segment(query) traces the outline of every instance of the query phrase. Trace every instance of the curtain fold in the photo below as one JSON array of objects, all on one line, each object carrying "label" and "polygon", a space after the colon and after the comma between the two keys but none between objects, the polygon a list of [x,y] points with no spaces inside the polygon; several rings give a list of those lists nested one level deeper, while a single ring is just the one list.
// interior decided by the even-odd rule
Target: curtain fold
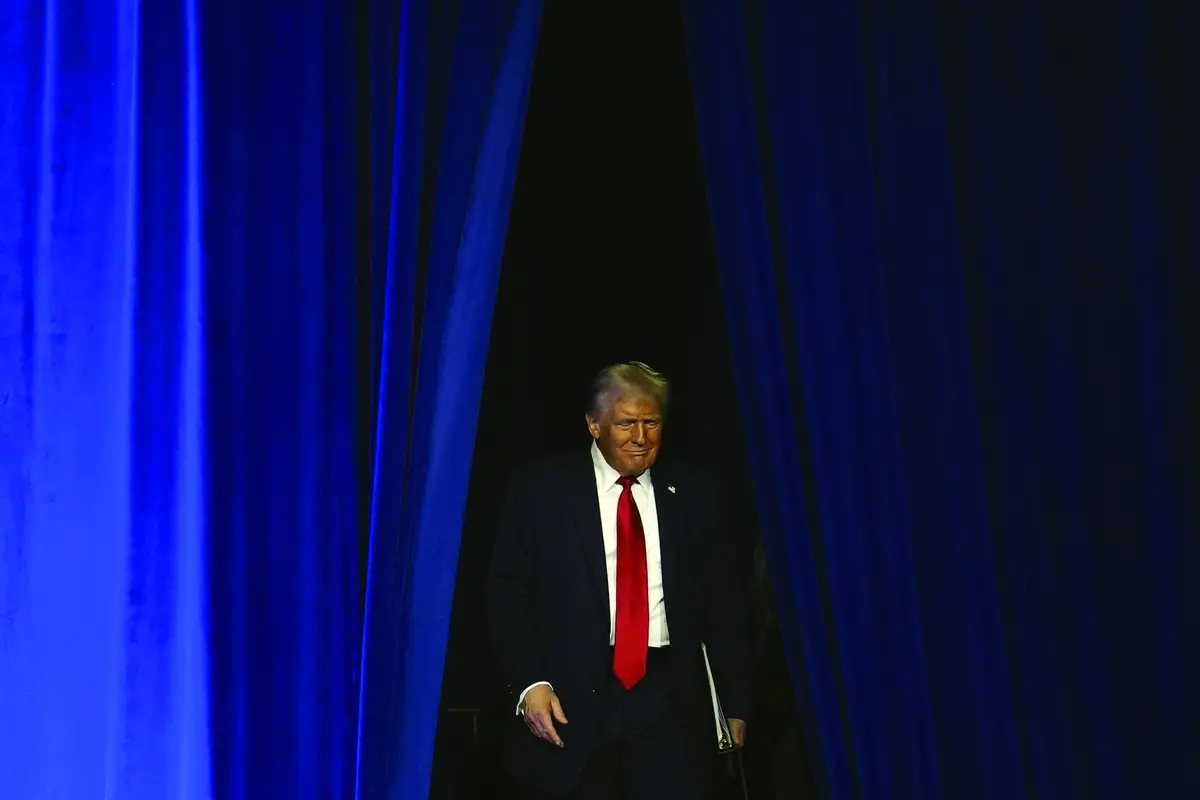
[{"label": "curtain fold", "polygon": [[208,600],[214,790],[219,797],[345,797],[353,792],[358,658],[361,611],[359,472],[358,375],[364,360],[358,346],[358,284],[364,268],[354,234],[356,216],[368,210],[356,183],[352,4],[248,5],[231,1],[200,4],[202,186],[208,460]]},{"label": "curtain fold", "polygon": [[[384,334],[379,388],[373,511],[362,672],[358,797],[410,798],[428,795],[458,551],[495,296],[540,21],[541,0],[494,2],[460,3],[454,15],[447,4],[406,4],[402,15],[398,51],[400,55],[391,156],[392,175]],[[422,181],[432,182],[432,202],[420,204]],[[444,74],[432,59],[447,51],[452,56]],[[429,45],[448,29],[453,34],[436,49]],[[415,316],[420,318],[419,332],[400,325]],[[428,245],[416,233],[427,229]]]},{"label": "curtain fold", "polygon": [[[417,797],[427,794],[460,532],[494,301],[541,12],[538,0],[244,6],[231,0],[145,4],[113,0],[17,3],[2,20],[0,149],[0,399],[0,769],[5,797]],[[367,619],[360,568],[364,483],[372,485]],[[394,77],[356,83],[364,62],[389,65]]]},{"label": "curtain fold", "polygon": [[0,769],[5,797],[211,797],[205,615],[204,314],[198,197],[198,30],[194,4],[176,3],[140,12],[133,3],[70,2],[11,4],[0,22],[0,91],[6,109],[0,116],[0,384]]},{"label": "curtain fold", "polygon": [[[843,4],[811,4],[802,10],[766,2],[756,24],[737,23],[756,46],[751,53],[737,53],[738,38],[727,36],[740,10],[710,6],[686,8],[690,54],[697,73],[696,93],[701,141],[714,206],[730,182],[758,182],[757,196],[735,205],[724,199],[714,217],[717,239],[754,236],[751,246],[727,245],[721,264],[728,297],[748,267],[761,274],[741,290],[746,296],[736,308],[726,302],[732,329],[769,308],[783,315],[772,360],[755,367],[744,344],[733,351],[739,384],[771,386],[787,375],[794,393],[802,386],[818,523],[810,529],[804,516],[794,515],[789,528],[777,527],[778,508],[793,505],[801,492],[799,462],[796,436],[754,442],[750,457],[764,520],[765,545],[784,609],[801,615],[791,626],[809,640],[805,669],[824,678],[821,694],[804,697],[822,705],[820,746],[829,748],[837,771],[825,775],[833,796],[937,796],[939,792],[932,729],[923,709],[928,699],[923,653],[910,642],[921,637],[905,498],[880,283],[876,235],[861,98],[846,90],[862,75],[853,59],[853,9]],[[796,399],[753,410],[755,416],[791,417]],[[783,457],[792,461],[792,470],[769,484],[761,483]],[[739,119],[718,132],[706,120],[731,114],[736,107]],[[762,130],[753,104],[755,76],[764,99]],[[731,41],[715,66],[704,66],[724,38]],[[716,92],[699,74],[725,73]],[[832,622],[827,632],[809,627],[819,619]],[[822,555],[819,564],[810,564],[809,547]],[[770,182],[759,176],[761,164],[769,164]],[[761,67],[751,74],[752,55]]]},{"label": "curtain fold", "polygon": [[[0,119],[0,329],[0,528],[4,557],[0,577],[0,768],[7,797],[338,797],[361,796],[417,797],[427,793],[459,537],[495,292],[540,17],[541,2],[311,4],[299,7],[74,0],[20,4],[4,17],[0,77],[8,110]],[[371,482],[370,586],[364,631],[360,558],[363,482]],[[396,77],[357,84],[356,42]],[[391,181],[359,169],[364,151]],[[358,468],[373,449],[372,475]]]},{"label": "curtain fold", "polygon": [[746,17],[734,5],[713,2],[684,7],[684,20],[701,152],[706,178],[735,376],[742,406],[753,411],[745,416],[750,468],[755,488],[769,571],[777,593],[778,614],[793,671],[803,669],[807,682],[801,695],[811,713],[803,714],[808,744],[820,743],[823,770],[819,771],[831,796],[841,797],[853,792],[851,756],[843,740],[839,675],[825,648],[832,634],[826,623],[819,563],[809,542],[809,510],[802,484],[802,453],[795,445],[804,422],[794,416],[801,403],[797,378],[784,336],[785,320],[776,300],[775,256],[765,190],[771,177],[757,168],[765,159],[756,122],[756,85],[751,75],[751,53],[741,45],[750,34]]},{"label": "curtain fold", "polygon": [[[1200,774],[1188,754],[1200,739],[1189,730],[1200,708],[1200,692],[1184,675],[1195,674],[1200,654],[1183,640],[1200,622],[1200,597],[1184,574],[1200,565],[1196,512],[1196,453],[1185,438],[1189,426],[1187,364],[1196,362],[1196,338],[1185,335],[1187,311],[1172,302],[1195,275],[1195,227],[1180,220],[1197,209],[1193,189],[1178,191],[1171,182],[1187,175],[1190,149],[1172,143],[1170,136],[1195,129],[1195,121],[1176,121],[1177,73],[1169,59],[1183,55],[1159,9],[1123,3],[1077,26],[1069,13],[1023,5],[948,21],[947,39],[968,50],[954,55],[965,71],[946,85],[960,111],[950,128],[956,136],[964,230],[964,250],[978,284],[974,304],[983,327],[978,356],[981,377],[992,390],[980,400],[987,419],[1000,569],[1009,588],[1011,658],[1019,683],[1027,781],[1036,796],[1167,796],[1200,791]],[[1017,53],[1003,47],[999,31],[1022,30],[1028,45]],[[963,79],[993,88],[995,102],[982,104]],[[1060,66],[1059,48],[1070,39],[1078,58]]]},{"label": "curtain fold", "polygon": [[[886,311],[903,469],[919,605],[930,692],[928,714],[933,719],[938,753],[953,752],[952,763],[940,766],[944,796],[968,794],[1010,799],[1023,794],[1011,668],[1005,656],[997,564],[984,470],[981,430],[970,343],[958,222],[945,102],[941,92],[936,19],[932,4],[916,4],[901,15],[884,2],[862,3],[863,37],[871,57],[864,60],[865,101],[873,111],[874,200],[880,255],[881,285]],[[911,113],[913,97],[921,97],[921,114]]]},{"label": "curtain fold", "polygon": [[1149,10],[1133,4],[1090,17],[1085,24],[1055,8],[1023,3],[988,9],[921,2],[898,13],[885,3],[788,2],[684,3],[695,104],[733,353],[747,419],[752,471],[781,619],[822,792],[831,797],[1090,797],[1179,796],[1197,785],[1188,724],[1200,695],[1183,676],[1195,670],[1196,652],[1179,638],[1197,618],[1197,592],[1180,576],[1199,567],[1193,505],[1195,454],[1187,450],[1185,364],[1196,355],[1173,294],[1185,286],[1195,234],[1182,223],[1189,200],[1169,166],[1190,164],[1174,128],[1172,60],[1153,51],[1171,39]]}]

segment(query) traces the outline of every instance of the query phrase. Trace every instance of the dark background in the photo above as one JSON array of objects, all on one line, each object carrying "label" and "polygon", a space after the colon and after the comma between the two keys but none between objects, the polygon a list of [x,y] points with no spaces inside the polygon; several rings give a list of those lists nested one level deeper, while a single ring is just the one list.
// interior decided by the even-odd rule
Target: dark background
[{"label": "dark background", "polygon": [[665,430],[664,454],[687,457],[740,478],[746,473],[733,383],[683,57],[682,28],[671,3],[650,3],[635,26],[619,10],[602,11],[597,3],[549,3],[546,8],[514,198],[483,395],[453,615],[453,631],[443,696],[448,705],[480,705],[492,697],[480,597],[496,514],[511,471],[527,462],[591,444],[583,420],[588,383],[596,370],[607,363],[635,359],[649,363],[672,379],[677,399]]},{"label": "dark background", "polygon": [[[675,2],[626,7],[626,3],[546,3],[494,321],[463,535],[442,699],[443,715],[436,758],[434,796],[487,796],[499,788],[447,788],[470,765],[478,766],[488,787],[495,753],[495,718],[501,704],[483,617],[482,590],[498,508],[510,474],[525,462],[590,445],[583,420],[588,383],[599,367],[618,361],[641,360],[668,375],[674,395],[665,432],[664,458],[684,458],[724,477],[730,498],[745,510],[741,571],[745,575],[756,536],[739,410],[726,336],[684,50],[682,22]],[[483,722],[461,709],[485,709]]]}]

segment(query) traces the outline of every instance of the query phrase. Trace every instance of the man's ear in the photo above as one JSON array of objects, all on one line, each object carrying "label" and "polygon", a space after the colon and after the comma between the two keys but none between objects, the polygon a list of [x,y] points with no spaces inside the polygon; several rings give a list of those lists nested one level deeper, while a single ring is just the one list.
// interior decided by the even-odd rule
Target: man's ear
[{"label": "man's ear", "polygon": [[600,434],[599,427],[599,420],[595,418],[590,414],[586,414],[585,417],[589,433],[594,439],[598,439]]}]

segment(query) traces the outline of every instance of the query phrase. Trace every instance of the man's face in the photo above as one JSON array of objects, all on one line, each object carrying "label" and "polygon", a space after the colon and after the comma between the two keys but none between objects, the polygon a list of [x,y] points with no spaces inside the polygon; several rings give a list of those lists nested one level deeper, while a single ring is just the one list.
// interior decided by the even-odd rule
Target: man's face
[{"label": "man's face", "polygon": [[637,477],[654,465],[660,447],[662,431],[662,412],[658,400],[648,397],[621,398],[610,404],[610,409],[598,417],[588,414],[587,419],[589,430],[606,461],[623,476]]}]

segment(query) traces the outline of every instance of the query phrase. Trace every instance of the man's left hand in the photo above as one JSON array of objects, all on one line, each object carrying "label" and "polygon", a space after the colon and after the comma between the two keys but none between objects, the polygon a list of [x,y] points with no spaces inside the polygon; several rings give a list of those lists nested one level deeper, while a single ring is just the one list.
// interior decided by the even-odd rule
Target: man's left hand
[{"label": "man's left hand", "polygon": [[735,748],[741,748],[744,746],[746,730],[746,723],[743,719],[729,718],[727,720],[729,727],[732,741]]}]

